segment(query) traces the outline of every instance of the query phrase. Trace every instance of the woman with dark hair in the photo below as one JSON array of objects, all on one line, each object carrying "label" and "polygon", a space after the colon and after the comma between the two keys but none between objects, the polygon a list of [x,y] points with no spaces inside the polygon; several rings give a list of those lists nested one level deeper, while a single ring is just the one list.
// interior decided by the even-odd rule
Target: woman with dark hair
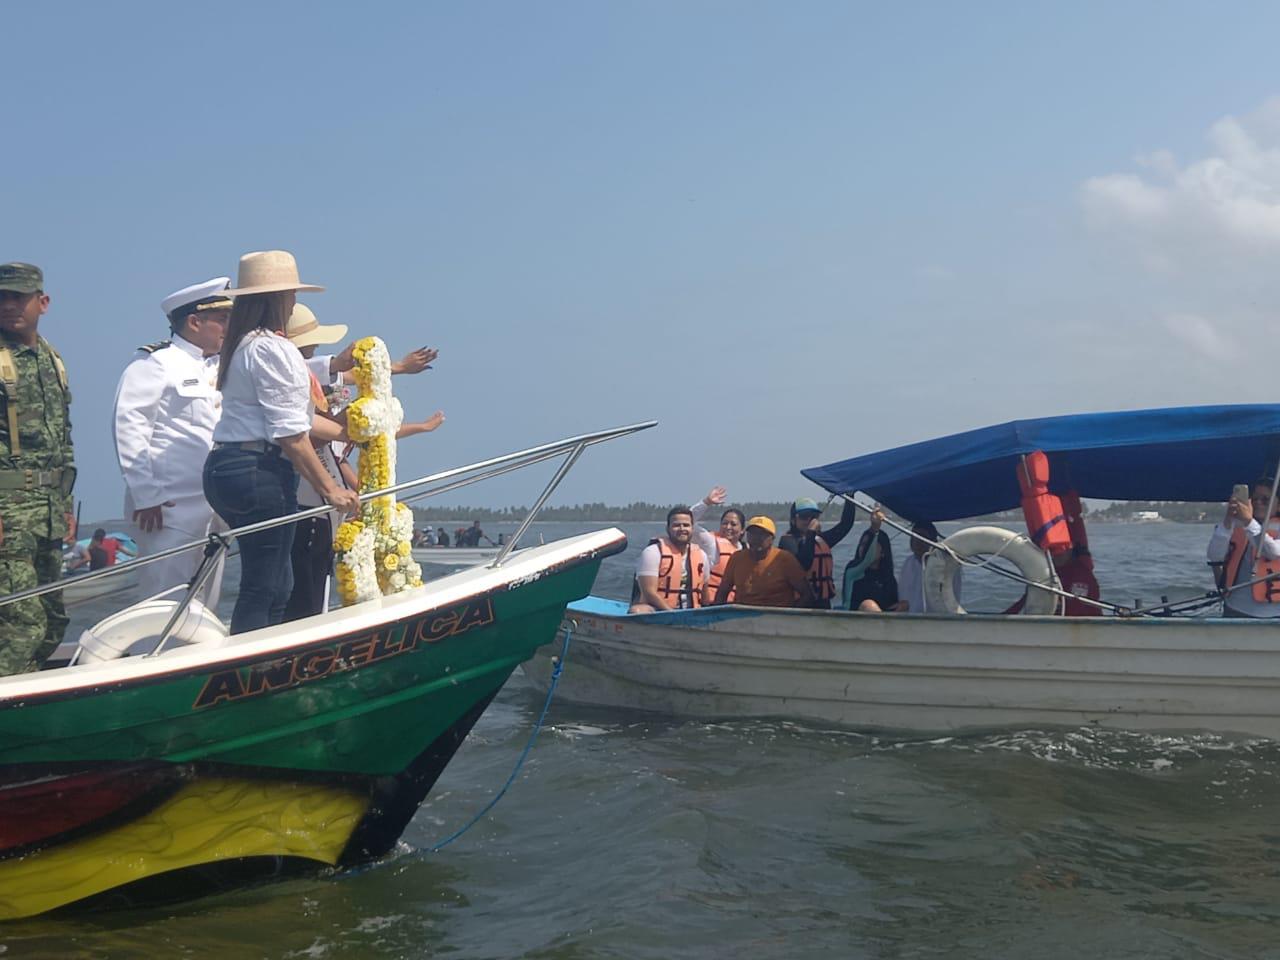
[{"label": "woman with dark hair", "polygon": [[878,510],[872,514],[870,528],[862,534],[854,557],[846,566],[843,577],[842,604],[846,609],[868,612],[891,611],[897,606],[899,598],[889,537],[881,528],[884,514]]},{"label": "woman with dark hair", "polygon": [[[311,444],[313,382],[299,352],[283,335],[299,290],[320,290],[324,288],[299,283],[295,259],[284,250],[245,254],[240,261],[237,288],[226,292],[235,299],[220,357],[218,386],[222,393],[222,414],[213,434],[214,444],[204,466],[203,487],[211,507],[233,528],[294,513],[299,473],[307,479],[326,503],[351,516],[359,508],[358,494],[335,483],[320,462]],[[285,524],[239,538],[241,569],[240,589],[231,623],[232,635],[280,623],[292,588],[291,549],[295,525]]]}]

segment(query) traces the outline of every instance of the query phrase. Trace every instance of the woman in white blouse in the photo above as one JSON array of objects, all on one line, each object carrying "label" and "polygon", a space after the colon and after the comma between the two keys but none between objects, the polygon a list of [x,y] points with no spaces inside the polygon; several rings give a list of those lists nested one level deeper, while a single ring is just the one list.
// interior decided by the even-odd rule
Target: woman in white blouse
[{"label": "woman in white blouse", "polygon": [[[311,427],[311,378],[298,350],[282,336],[299,290],[320,290],[324,288],[300,283],[294,256],[281,250],[246,254],[241,258],[237,287],[227,293],[235,298],[221,353],[218,386],[222,393],[222,413],[213,435],[214,445],[204,466],[204,492],[212,508],[233,528],[294,513],[299,474],[306,478],[326,502],[349,516],[358,510],[358,494],[335,483],[318,459],[308,437]],[[231,633],[236,634],[281,622],[292,587],[290,554],[295,525],[286,524],[240,538],[241,584],[231,623]]]}]

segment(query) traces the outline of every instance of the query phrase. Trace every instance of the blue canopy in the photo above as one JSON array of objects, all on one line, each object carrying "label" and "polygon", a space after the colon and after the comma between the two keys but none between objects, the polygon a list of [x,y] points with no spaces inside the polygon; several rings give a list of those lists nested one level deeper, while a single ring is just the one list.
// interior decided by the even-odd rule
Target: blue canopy
[{"label": "blue canopy", "polygon": [[1049,457],[1051,491],[1077,490],[1080,496],[1118,500],[1226,501],[1234,483],[1248,483],[1275,470],[1280,454],[1280,404],[1187,407],[1076,415],[1010,422],[802,470],[804,476],[835,494],[862,491],[909,520],[943,520],[964,518],[1018,507],[1021,496],[1015,469],[1021,455],[1042,449]]}]

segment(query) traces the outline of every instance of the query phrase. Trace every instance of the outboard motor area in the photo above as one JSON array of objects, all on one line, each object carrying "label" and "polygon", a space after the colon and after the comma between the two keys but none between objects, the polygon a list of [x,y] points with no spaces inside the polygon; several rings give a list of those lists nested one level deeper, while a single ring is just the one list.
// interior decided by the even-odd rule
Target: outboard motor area
[{"label": "outboard motor area", "polygon": [[987,563],[1000,559],[1010,561],[1028,584],[1025,601],[1021,613],[1025,615],[1052,615],[1059,611],[1058,595],[1038,587],[1061,588],[1056,573],[1047,553],[1025,536],[1000,528],[989,526],[976,526],[961,530],[942,541],[947,550],[935,549],[926,556],[923,577],[926,608],[930,613],[966,614],[954,593],[953,576],[961,567],[957,556],[980,564],[978,557],[985,557]]},{"label": "outboard motor area", "polygon": [[[120,658],[130,653],[145,654],[155,650],[163,631],[179,602],[172,599],[149,599],[129,607],[103,620],[82,632],[72,664],[100,663]],[[211,647],[223,646],[229,638],[228,628],[212,611],[193,599],[174,627],[166,644],[167,650],[200,644]]]}]

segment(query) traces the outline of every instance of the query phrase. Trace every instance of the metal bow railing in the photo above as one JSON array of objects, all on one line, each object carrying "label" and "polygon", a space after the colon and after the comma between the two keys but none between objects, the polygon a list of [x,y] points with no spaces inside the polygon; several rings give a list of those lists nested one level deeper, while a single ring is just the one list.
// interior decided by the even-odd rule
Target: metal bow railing
[{"label": "metal bow railing", "polygon": [[[495,568],[502,565],[562,480],[588,447],[652,428],[657,422],[652,420],[567,438],[399,483],[386,488],[360,495],[360,502],[416,490],[413,494],[399,497],[400,501],[408,503],[438,495],[562,456],[563,461],[511,537],[504,544],[489,566]],[[217,555],[228,549],[234,538],[330,513],[333,507],[322,506],[212,534],[208,537],[76,577],[74,583],[81,584],[135,570],[140,566],[203,547],[205,555],[183,598],[175,609],[152,655],[161,651],[171,631],[215,567]],[[0,597],[0,607],[62,589],[67,585],[66,581],[55,581]]]}]

